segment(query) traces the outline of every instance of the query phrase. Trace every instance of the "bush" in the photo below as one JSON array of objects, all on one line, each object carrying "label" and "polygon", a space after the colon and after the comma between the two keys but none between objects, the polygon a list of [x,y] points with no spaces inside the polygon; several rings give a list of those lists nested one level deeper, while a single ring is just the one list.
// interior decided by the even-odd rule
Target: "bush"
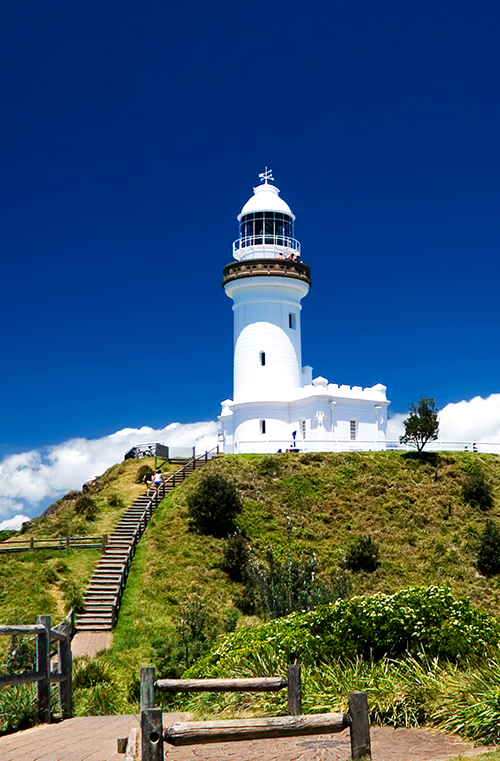
[{"label": "bush", "polygon": [[27,684],[7,687],[0,690],[0,732],[15,732],[26,729],[33,726],[38,723],[37,710],[37,696],[35,684]]},{"label": "bush", "polygon": [[126,505],[125,504],[123,500],[120,496],[115,493],[112,494],[107,497],[107,502],[110,507],[123,507]]},{"label": "bush", "polygon": [[83,494],[79,496],[75,502],[75,513],[85,516],[86,521],[93,521],[98,511],[98,507],[96,503],[88,494]]},{"label": "bush", "polygon": [[264,616],[272,619],[286,616],[295,611],[306,611],[314,608],[321,603],[331,602],[335,595],[329,587],[317,578],[318,568],[315,556],[297,559],[289,557],[284,561],[278,561],[275,556],[273,548],[269,548],[266,554],[267,565],[261,564],[254,559],[248,564],[248,586],[252,586],[260,597],[261,607]]},{"label": "bush", "polygon": [[26,637],[18,636],[12,636],[5,665],[6,672],[10,674],[15,674],[32,671],[36,671],[36,648],[35,641]]},{"label": "bush", "polygon": [[229,576],[233,581],[241,583],[247,580],[248,574],[248,567],[250,555],[250,550],[248,542],[241,534],[237,533],[228,537],[223,551],[224,559],[221,567]]},{"label": "bush", "polygon": [[73,686],[75,689],[80,688],[92,688],[99,684],[107,684],[111,685],[113,682],[113,678],[108,666],[105,664],[88,656],[83,657],[75,660],[73,666]]},{"label": "bush", "polygon": [[152,473],[152,469],[151,466],[146,464],[142,464],[138,469],[135,481],[135,483],[140,484],[142,484],[145,475]]},{"label": "bush", "polygon": [[261,475],[276,478],[283,474],[284,467],[284,463],[280,455],[266,455],[256,464],[255,468],[256,472]]},{"label": "bush", "polygon": [[462,496],[464,501],[474,507],[478,507],[485,512],[493,506],[493,492],[492,485],[487,481],[479,463],[475,462],[470,465],[462,486]]},{"label": "bush", "polygon": [[234,532],[236,527],[234,521],[237,514],[242,510],[242,504],[237,492],[235,484],[218,473],[210,473],[202,476],[198,486],[187,498],[191,520],[191,527],[200,533],[217,537],[225,537]]},{"label": "bush", "polygon": [[477,559],[477,567],[479,572],[486,577],[491,577],[500,573],[500,530],[493,521],[488,520],[485,526],[481,539]]},{"label": "bush", "polygon": [[379,554],[380,554],[378,544],[372,540],[370,536],[361,536],[358,540],[351,544],[346,553],[345,564],[346,568],[354,572],[364,571],[372,573],[380,566]]},{"label": "bush", "polygon": [[478,659],[488,655],[497,648],[500,640],[500,625],[493,617],[474,607],[467,598],[454,598],[449,590],[435,587],[420,587],[400,591],[392,595],[378,593],[370,597],[356,597],[321,606],[305,614],[294,613],[287,617],[229,635],[189,672],[190,676],[223,673],[225,659],[255,655],[267,647],[288,657],[293,652],[305,663],[329,662],[359,657],[366,660],[379,660],[386,655],[393,658],[408,654],[418,655],[422,652],[431,657],[438,656],[448,660],[465,662],[471,658]]}]

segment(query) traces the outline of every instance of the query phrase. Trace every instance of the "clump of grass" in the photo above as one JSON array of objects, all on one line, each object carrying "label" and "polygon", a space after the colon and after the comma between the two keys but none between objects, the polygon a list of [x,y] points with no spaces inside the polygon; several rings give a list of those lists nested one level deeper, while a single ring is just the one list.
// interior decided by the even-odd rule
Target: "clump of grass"
[{"label": "clump of grass", "polygon": [[14,732],[31,727],[38,723],[37,712],[36,685],[32,684],[18,685],[2,688],[0,691],[0,732],[5,733]]}]

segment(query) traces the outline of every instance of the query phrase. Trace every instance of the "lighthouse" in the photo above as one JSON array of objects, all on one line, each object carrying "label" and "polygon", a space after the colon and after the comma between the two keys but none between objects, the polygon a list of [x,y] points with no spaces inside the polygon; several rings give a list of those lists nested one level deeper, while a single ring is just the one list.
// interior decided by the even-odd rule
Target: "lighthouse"
[{"label": "lighthouse", "polygon": [[233,243],[233,261],[223,268],[223,289],[233,303],[234,323],[234,384],[233,399],[224,400],[219,418],[225,453],[274,452],[290,449],[302,451],[332,451],[385,448],[385,437],[387,401],[384,386],[380,384],[368,389],[331,384],[323,377],[312,379],[312,367],[302,365],[301,330],[302,301],[311,287],[310,267],[302,260],[300,244],[294,235],[295,216],[275,185],[270,170],[260,174],[261,181],[238,215],[240,237]]}]

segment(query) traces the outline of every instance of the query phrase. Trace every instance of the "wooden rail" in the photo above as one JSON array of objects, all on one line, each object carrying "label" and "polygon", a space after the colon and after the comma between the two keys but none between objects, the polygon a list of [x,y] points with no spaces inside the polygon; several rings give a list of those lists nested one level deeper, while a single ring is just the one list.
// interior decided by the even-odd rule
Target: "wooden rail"
[{"label": "wooden rail", "polygon": [[38,549],[55,550],[84,549],[96,549],[105,551],[108,541],[108,536],[85,537],[31,538],[10,540],[0,543],[0,554],[19,552]]},{"label": "wooden rail", "polygon": [[[71,654],[72,618],[71,613],[68,619],[52,629],[50,616],[38,616],[36,625],[0,625],[0,635],[13,636],[34,634],[36,638],[36,671],[19,674],[9,674],[0,676],[0,688],[8,686],[35,682],[37,686],[37,707],[38,719],[44,723],[50,723],[51,718],[50,703],[50,683],[58,683],[58,689],[60,708],[62,718],[72,718],[72,661]],[[51,671],[51,641],[57,641],[57,653],[58,659],[57,670]]]},{"label": "wooden rail", "polygon": [[[142,761],[164,761],[164,743],[177,746],[288,737],[336,733],[350,728],[351,760],[371,759],[371,748],[368,703],[366,692],[349,693],[349,709],[347,714],[336,713],[309,715],[298,715],[238,720],[183,722],[174,724],[164,729],[161,709],[154,708],[155,688],[172,691],[236,691],[240,685],[243,690],[259,690],[280,689],[283,683],[290,685],[288,681],[272,678],[185,680],[185,686],[181,688],[179,684],[182,680],[159,680],[154,682],[154,668],[142,668],[141,673],[141,729]],[[126,737],[118,740],[118,751],[124,754],[127,750]],[[291,669],[300,668],[294,665],[289,667],[289,678]],[[296,683],[298,672],[292,671]]]}]

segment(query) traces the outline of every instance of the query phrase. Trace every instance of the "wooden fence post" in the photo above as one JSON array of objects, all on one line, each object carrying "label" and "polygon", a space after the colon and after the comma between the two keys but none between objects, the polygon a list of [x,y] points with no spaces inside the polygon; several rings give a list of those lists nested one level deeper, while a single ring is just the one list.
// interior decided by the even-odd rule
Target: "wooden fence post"
[{"label": "wooden fence post", "polygon": [[50,636],[51,620],[50,616],[37,616],[37,623],[41,624],[45,627],[45,631],[37,633],[37,643],[36,647],[37,655],[37,671],[43,674],[43,679],[37,682],[37,710],[39,720],[43,723],[50,723],[51,714],[50,713]]},{"label": "wooden fence post", "polygon": [[150,709],[141,711],[141,737],[142,753],[141,757],[142,761],[164,761],[164,747],[163,736],[162,713],[161,709]]},{"label": "wooden fence post", "polygon": [[59,683],[59,697],[61,709],[61,714],[63,719],[72,718],[72,659],[70,639],[71,635],[71,624],[65,624],[63,633],[67,634],[65,640],[58,642],[58,654],[59,672],[65,676],[65,680]]},{"label": "wooden fence post", "polygon": [[140,676],[140,703],[141,711],[143,711],[155,708],[155,667],[141,667]]},{"label": "wooden fence post", "polygon": [[355,761],[362,759],[371,759],[371,748],[369,718],[367,694],[363,692],[358,692],[354,693],[349,693],[349,714],[351,721],[350,729],[351,743],[351,758]]},{"label": "wooden fence post", "polygon": [[288,664],[288,715],[301,715],[302,711],[301,678],[301,669],[300,665],[292,664]]},{"label": "wooden fence post", "polygon": [[107,550],[106,549],[108,542],[108,535],[106,534],[104,534],[101,539],[102,545],[102,551],[103,553]]},{"label": "wooden fence post", "polygon": [[34,548],[34,538],[32,537],[31,536],[29,540],[30,546],[30,550],[33,550]]}]

